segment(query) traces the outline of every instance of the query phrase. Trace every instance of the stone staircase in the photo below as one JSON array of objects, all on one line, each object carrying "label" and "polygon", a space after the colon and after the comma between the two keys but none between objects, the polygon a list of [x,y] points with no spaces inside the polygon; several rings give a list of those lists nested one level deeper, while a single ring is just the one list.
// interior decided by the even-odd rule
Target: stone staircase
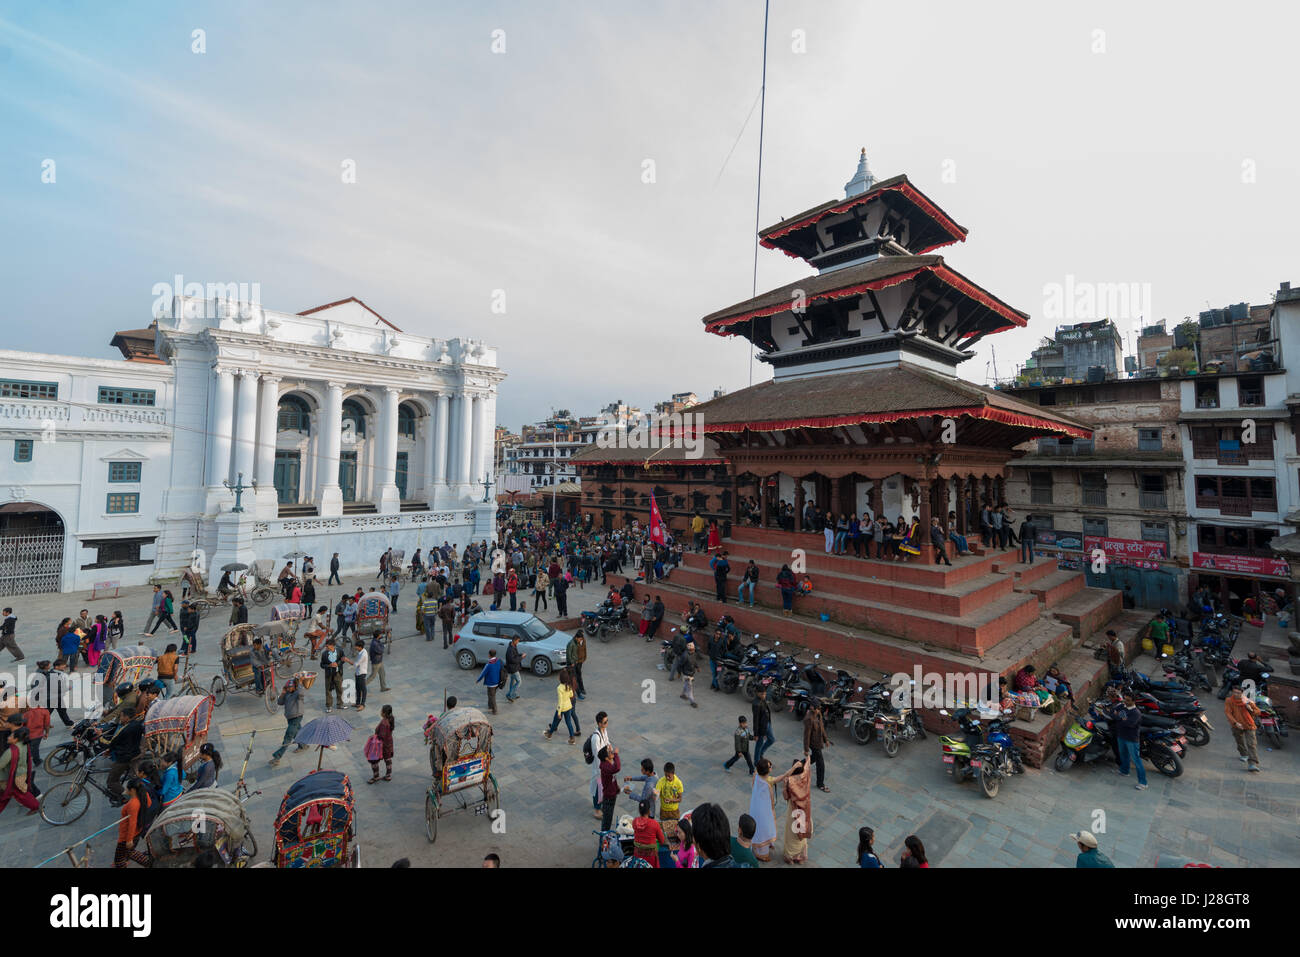
[{"label": "stone staircase", "polygon": [[[668,579],[650,585],[650,593],[700,600],[711,620],[730,613],[740,630],[848,663],[866,672],[911,673],[918,664],[924,673],[1010,676],[1029,663],[1041,672],[1056,662],[1071,682],[1080,701],[1094,695],[1106,679],[1105,662],[1094,657],[1092,638],[1112,626],[1132,644],[1147,617],[1123,614],[1120,592],[1088,587],[1082,572],[1059,571],[1055,562],[1041,560],[1032,565],[1018,564],[1014,552],[983,548],[972,542],[972,556],[953,556],[951,567],[924,562],[924,555],[906,563],[827,555],[820,536],[738,526],[724,543],[731,564],[726,605],[718,601],[708,555],[690,553]],[[1010,725],[1030,764],[1038,766],[1055,751],[1070,717],[1065,711]],[[796,598],[792,617],[784,617],[775,579],[782,566],[802,562],[814,591]],[[747,563],[751,558],[761,569],[755,606],[737,604],[736,592]],[[955,726],[935,709],[922,712],[927,728],[949,734]],[[633,581],[639,599],[645,596],[646,585]],[[626,579],[610,574],[609,580],[618,587]],[[675,619],[678,604],[667,599]]]}]

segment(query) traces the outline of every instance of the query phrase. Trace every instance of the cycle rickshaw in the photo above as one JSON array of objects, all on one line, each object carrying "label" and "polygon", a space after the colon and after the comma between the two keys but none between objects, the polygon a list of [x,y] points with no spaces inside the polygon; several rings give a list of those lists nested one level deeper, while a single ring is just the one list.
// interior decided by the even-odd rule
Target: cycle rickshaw
[{"label": "cycle rickshaw", "polygon": [[290,604],[282,603],[272,608],[270,621],[254,627],[254,637],[261,637],[271,656],[278,675],[284,678],[302,670],[308,654],[306,650],[296,646],[296,636],[299,625],[305,618],[306,607],[301,604]]},{"label": "cycle rickshaw", "polygon": [[185,695],[171,698],[159,698],[150,705],[145,717],[142,757],[153,757],[156,761],[168,754],[180,752],[182,777],[198,759],[200,749],[207,739],[215,701],[211,695]]},{"label": "cycle rickshaw", "polygon": [[[475,815],[494,815],[499,806],[499,787],[491,771],[493,729],[481,711],[471,707],[457,707],[442,715],[427,732],[433,781],[426,795],[425,812],[427,837],[430,842],[436,842],[439,819],[443,814],[472,808]],[[467,790],[477,787],[483,800],[471,802]],[[457,807],[449,807],[448,796],[455,794]]]},{"label": "cycle rickshaw", "polygon": [[257,845],[243,804],[231,792],[218,788],[205,788],[186,793],[162,810],[144,837],[147,852],[152,858],[152,868],[191,868],[197,856],[206,851],[214,851],[223,867],[242,868],[257,854]]},{"label": "cycle rickshaw", "polygon": [[353,791],[347,774],[334,770],[316,770],[295,782],[283,798],[275,824],[274,867],[282,868],[360,867],[360,849],[355,842],[355,816]]},{"label": "cycle rickshaw", "polygon": [[105,651],[97,668],[93,683],[99,690],[98,700],[103,701],[104,711],[117,704],[116,689],[119,684],[126,683],[137,684],[147,677],[156,677],[157,658],[153,650],[143,645],[123,646]]},{"label": "cycle rickshaw", "polygon": [[388,597],[377,592],[371,592],[362,596],[357,605],[356,623],[356,636],[370,638],[378,635],[384,643],[385,653],[392,649],[392,630],[389,622],[391,607]]},{"label": "cycle rickshaw", "polygon": [[[210,692],[217,707],[224,703],[227,693],[246,692],[257,693],[256,670],[252,658],[252,647],[256,626],[245,623],[233,627],[223,636],[221,654],[222,674],[214,677],[211,683]],[[275,678],[277,669],[274,663],[266,668],[263,678],[264,688],[262,694],[263,702],[268,713],[275,713],[278,695]]]}]

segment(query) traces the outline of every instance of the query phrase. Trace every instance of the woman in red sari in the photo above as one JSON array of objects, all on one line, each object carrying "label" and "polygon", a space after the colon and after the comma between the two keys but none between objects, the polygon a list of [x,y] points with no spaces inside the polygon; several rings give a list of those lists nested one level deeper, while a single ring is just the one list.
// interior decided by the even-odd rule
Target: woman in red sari
[{"label": "woman in red sari", "polygon": [[713,552],[720,548],[720,532],[716,520],[710,520],[707,536],[707,545],[708,551]]},{"label": "woman in red sari", "polygon": [[646,861],[654,868],[660,867],[659,848],[669,846],[661,826],[651,815],[651,802],[643,799],[638,806],[638,816],[633,822],[633,855]]},{"label": "woman in red sari", "polygon": [[0,781],[5,782],[0,792],[0,812],[6,808],[11,798],[28,809],[28,815],[36,814],[40,804],[31,793],[32,773],[32,763],[28,745],[28,733],[24,727],[17,730],[6,729],[0,732]]}]

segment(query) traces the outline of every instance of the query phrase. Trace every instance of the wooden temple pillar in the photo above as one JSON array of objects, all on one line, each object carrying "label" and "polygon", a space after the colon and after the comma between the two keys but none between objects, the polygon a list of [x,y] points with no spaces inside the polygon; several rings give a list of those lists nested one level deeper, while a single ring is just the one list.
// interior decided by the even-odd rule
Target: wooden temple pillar
[{"label": "wooden temple pillar", "polygon": [[968,535],[970,509],[968,480],[964,475],[953,478],[957,485],[958,533],[964,536]]},{"label": "wooden temple pillar", "polygon": [[844,481],[843,476],[838,476],[830,479],[830,501],[829,508],[837,522],[842,510],[841,505],[842,488]]},{"label": "wooden temple pillar", "polygon": [[883,478],[879,477],[873,480],[873,486],[871,492],[871,500],[874,516],[877,520],[883,516]]},{"label": "wooden temple pillar", "polygon": [[739,509],[740,487],[739,477],[733,474],[731,483],[732,487],[731,508],[731,524],[733,528],[739,526]]},{"label": "wooden temple pillar", "polygon": [[803,526],[803,513],[805,505],[805,498],[802,480],[802,476],[797,475],[793,476],[795,485],[794,496],[794,519],[792,527],[792,532],[798,532],[802,530]]},{"label": "wooden temple pillar", "polygon": [[768,504],[768,489],[766,476],[759,476],[759,499],[760,527],[767,528]]}]

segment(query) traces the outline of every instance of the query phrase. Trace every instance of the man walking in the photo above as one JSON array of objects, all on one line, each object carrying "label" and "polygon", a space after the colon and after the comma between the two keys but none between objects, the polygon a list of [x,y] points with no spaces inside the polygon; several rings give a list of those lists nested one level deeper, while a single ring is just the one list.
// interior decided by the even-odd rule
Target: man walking
[{"label": "man walking", "polygon": [[371,637],[368,647],[371,674],[379,680],[381,693],[390,692],[390,687],[387,683],[385,668],[383,662],[385,652],[384,643],[378,634]]},{"label": "man walking", "polygon": [[200,620],[200,616],[195,606],[189,602],[183,602],[179,618],[179,624],[182,636],[180,653],[188,655],[195,654],[197,641],[196,635]]},{"label": "man walking", "polygon": [[489,659],[476,679],[476,683],[483,682],[487,690],[488,705],[493,716],[498,714],[496,703],[496,695],[502,679],[502,662],[497,656],[496,650],[492,648],[489,652]]},{"label": "man walking", "polygon": [[767,689],[763,686],[759,686],[752,706],[753,732],[756,743],[754,757],[755,765],[762,758],[767,749],[771,747],[776,740],[771,727],[771,714],[767,699]]},{"label": "man walking", "polygon": [[579,700],[585,700],[585,685],[583,679],[582,669],[587,657],[587,647],[585,635],[580,628],[566,646],[566,657],[568,666],[573,673],[577,687],[577,696]]},{"label": "man walking", "polygon": [[398,599],[401,587],[400,579],[397,575],[393,575],[390,580],[387,591],[393,611],[397,611]]},{"label": "man walking", "polygon": [[156,621],[160,621],[162,616],[162,611],[165,598],[161,586],[155,584],[152,599],[151,611],[146,621],[144,629],[140,634],[145,635],[151,634],[150,629]]},{"label": "man walking", "polygon": [[821,791],[829,793],[829,789],[825,784],[825,764],[822,750],[832,744],[826,732],[821,705],[814,702],[806,712],[803,723],[805,755],[810,755],[816,768],[816,785]]},{"label": "man walking", "polygon": [[432,642],[435,638],[439,621],[440,604],[431,589],[427,589],[419,598],[418,608],[421,618],[426,641]]},{"label": "man walking", "polygon": [[693,682],[697,670],[694,659],[695,651],[694,642],[688,642],[677,663],[676,670],[683,676],[683,685],[681,699],[689,701],[692,708],[699,708],[693,696]]},{"label": "man walking", "polygon": [[341,578],[339,574],[340,568],[340,562],[338,552],[332,554],[332,556],[329,567],[330,575],[326,585],[342,584]]},{"label": "man walking", "polygon": [[515,634],[505,652],[505,670],[509,680],[507,691],[506,700],[512,703],[519,697],[518,690],[520,683],[520,677],[523,655],[519,648],[519,637]]},{"label": "man walking", "polygon": [[342,667],[342,657],[335,644],[335,639],[331,637],[326,640],[326,645],[320,660],[320,666],[324,673],[324,681],[326,700],[325,713],[332,713],[336,693],[340,710],[343,706]]},{"label": "man walking", "polygon": [[567,590],[570,585],[562,574],[551,577],[554,597],[557,609],[557,617],[563,618],[567,617]]},{"label": "man walking", "polygon": [[355,658],[346,660],[354,666],[355,707],[357,711],[365,709],[367,698],[367,681],[370,671],[369,655],[366,649],[364,640],[358,637],[355,642]]},{"label": "man walking", "polygon": [[[286,750],[296,737],[301,727],[303,719],[302,694],[297,679],[292,677],[286,680],[283,690],[276,701],[283,707],[287,724],[285,733],[280,747],[273,752],[269,764],[276,767]],[[305,746],[300,744],[296,746],[295,752],[304,750]]]},{"label": "man walking", "polygon": [[1134,787],[1139,790],[1148,789],[1144,766],[1140,753],[1139,739],[1142,716],[1141,712],[1135,705],[1135,697],[1130,693],[1123,693],[1123,706],[1118,709],[1115,722],[1121,765],[1115,772],[1123,776],[1128,776],[1130,762],[1136,765],[1138,784]]},{"label": "man walking", "polygon": [[0,646],[10,651],[16,661],[24,660],[25,656],[16,641],[16,628],[17,618],[10,607],[5,607],[3,611],[4,618],[0,626]]},{"label": "man walking", "polygon": [[1260,715],[1260,710],[1253,700],[1247,698],[1241,685],[1237,685],[1232,691],[1225,705],[1225,711],[1240,758],[1247,766],[1249,772],[1260,772],[1260,768],[1257,747],[1255,718]]},{"label": "man walking", "polygon": [[451,646],[456,612],[454,602],[449,599],[444,599],[438,609],[437,616],[441,624],[444,650]]}]

